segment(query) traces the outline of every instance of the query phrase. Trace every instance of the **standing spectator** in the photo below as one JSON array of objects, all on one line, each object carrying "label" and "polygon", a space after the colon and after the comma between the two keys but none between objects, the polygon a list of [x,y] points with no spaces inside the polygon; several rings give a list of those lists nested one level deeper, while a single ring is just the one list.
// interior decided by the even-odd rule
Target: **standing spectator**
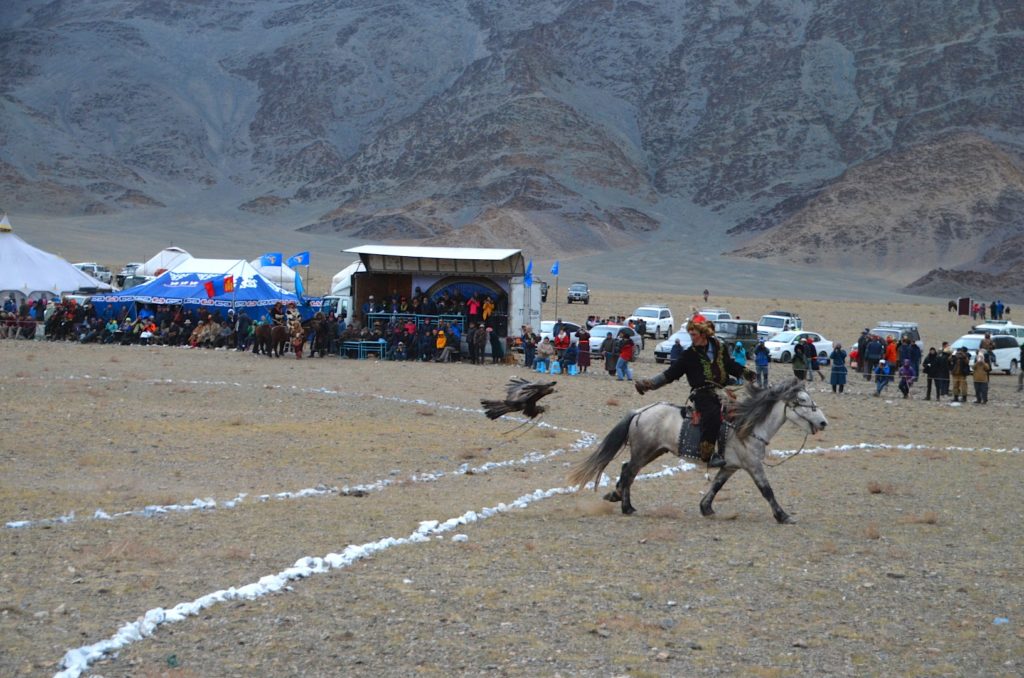
[{"label": "standing spectator", "polygon": [[805,339],[800,339],[799,343],[794,346],[794,353],[792,359],[792,367],[794,375],[801,382],[805,381],[807,377],[807,368],[804,351],[804,345]]},{"label": "standing spectator", "polygon": [[960,347],[954,355],[952,361],[951,372],[953,384],[953,402],[966,402],[967,394],[966,378],[971,372],[969,357],[965,347]]},{"label": "standing spectator", "polygon": [[769,352],[763,341],[759,341],[755,348],[754,353],[757,381],[758,387],[767,388],[770,363],[771,361]]},{"label": "standing spectator", "polygon": [[634,353],[634,342],[627,332],[620,331],[619,338],[619,350],[618,359],[616,365],[616,378],[620,381],[624,379],[631,381],[633,380],[633,372],[630,363],[632,361]]},{"label": "standing spectator", "polygon": [[576,334],[578,341],[577,340],[578,353],[577,364],[581,373],[586,373],[590,365],[591,361],[590,334],[587,328],[583,326]]},{"label": "standing spectator", "polygon": [[866,358],[867,346],[871,338],[869,328],[865,328],[858,339],[856,348],[857,358],[857,370],[867,378],[870,372],[870,368]]},{"label": "standing spectator", "polygon": [[973,368],[973,379],[975,395],[976,399],[974,404],[987,404],[988,400],[989,375],[991,371],[991,366],[982,353],[979,350],[976,354],[975,361]]},{"label": "standing spectator", "polygon": [[811,338],[807,338],[804,350],[804,354],[809,366],[808,377],[808,381],[813,382],[815,373],[823,382],[825,379],[820,369],[820,365],[816,347]]},{"label": "standing spectator", "polygon": [[487,329],[482,322],[477,324],[476,328],[472,335],[471,340],[473,343],[474,364],[480,365],[484,364],[486,351],[486,346],[488,335]]},{"label": "standing spectator", "polygon": [[[746,350],[741,342],[737,341],[733,348],[732,355],[734,361],[746,370],[747,358]],[[738,383],[743,384],[743,377],[737,377]]]},{"label": "standing spectator", "polygon": [[607,332],[606,336],[601,345],[600,350],[605,363],[605,368],[610,376],[614,376],[617,357],[615,341],[611,332]]},{"label": "standing spectator", "polygon": [[887,361],[883,360],[880,360],[875,368],[874,373],[876,384],[876,388],[875,397],[879,397],[881,393],[888,385],[891,380],[892,373]]},{"label": "standing spectator", "polygon": [[909,398],[910,389],[914,382],[916,374],[911,363],[910,359],[904,359],[898,371],[899,381],[898,387],[904,399]]},{"label": "standing spectator", "polygon": [[936,384],[936,400],[939,400],[941,396],[949,396],[950,386],[950,373],[952,353],[947,341],[943,343],[943,348],[939,353],[934,365],[934,376]]},{"label": "standing spectator", "polygon": [[1018,377],[1017,392],[1021,392],[1024,391],[1024,345],[1022,345],[1018,362]]},{"label": "standing spectator", "polygon": [[[501,345],[501,340],[497,333],[495,332],[493,327],[488,326],[486,329],[486,333],[490,340],[492,364],[498,364],[504,359],[504,351]],[[485,310],[486,308],[486,303],[491,297],[487,297],[485,300]]]},{"label": "standing spectator", "polygon": [[836,343],[833,352],[829,355],[832,366],[830,377],[830,382],[833,393],[843,393],[847,378],[846,353],[843,349],[841,343]]},{"label": "standing spectator", "polygon": [[990,332],[985,332],[984,337],[980,343],[980,349],[978,353],[983,353],[985,361],[991,366],[994,360],[994,355],[995,343]]},{"label": "standing spectator", "polygon": [[521,342],[524,354],[524,366],[528,368],[533,368],[536,351],[537,342],[531,326],[523,325],[521,328]]},{"label": "standing spectator", "polygon": [[[939,359],[939,355],[935,347],[930,347],[928,353],[925,357],[922,366],[923,372],[926,377],[926,395],[925,400],[931,400],[931,396],[937,363]],[[936,399],[940,400],[940,391],[938,385],[935,383]]]},{"label": "standing spectator", "polygon": [[566,328],[562,325],[555,335],[554,344],[558,360],[562,361],[565,350],[571,345],[571,339]]},{"label": "standing spectator", "polygon": [[877,363],[884,358],[884,347],[879,337],[872,335],[866,345],[865,352],[859,356],[859,360],[864,361],[864,370],[865,380],[871,381],[872,370]]},{"label": "standing spectator", "polygon": [[899,356],[898,353],[898,347],[892,336],[887,336],[886,340],[884,358],[889,365],[890,373],[895,373],[898,363]]},{"label": "standing spectator", "polygon": [[920,375],[921,351],[915,342],[912,341],[909,335],[903,335],[898,352],[898,356],[900,364],[905,360],[910,360],[916,375]]},{"label": "standing spectator", "polygon": [[709,298],[709,290],[705,288],[703,291],[703,298],[705,303],[707,303]]},{"label": "standing spectator", "polygon": [[466,307],[469,321],[472,326],[480,322],[481,304],[477,294],[473,293],[470,298],[466,303]]}]

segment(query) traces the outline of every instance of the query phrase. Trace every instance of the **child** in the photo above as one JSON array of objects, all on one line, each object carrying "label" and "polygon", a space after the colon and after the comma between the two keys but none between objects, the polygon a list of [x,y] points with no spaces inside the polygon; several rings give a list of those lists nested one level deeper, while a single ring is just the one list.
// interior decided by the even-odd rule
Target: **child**
[{"label": "child", "polygon": [[876,382],[876,391],[875,396],[878,397],[887,386],[891,379],[891,370],[887,361],[883,359],[879,361],[874,373]]},{"label": "child", "polygon": [[903,363],[898,372],[900,379],[898,387],[903,394],[903,398],[906,399],[909,397],[909,391],[916,377],[916,375],[909,359],[904,359]]}]

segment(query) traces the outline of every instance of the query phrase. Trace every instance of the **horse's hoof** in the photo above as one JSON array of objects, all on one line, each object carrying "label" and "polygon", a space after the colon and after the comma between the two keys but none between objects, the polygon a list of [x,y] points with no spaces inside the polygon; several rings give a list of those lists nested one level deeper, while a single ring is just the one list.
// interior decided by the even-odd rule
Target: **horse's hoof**
[{"label": "horse's hoof", "polygon": [[623,515],[631,515],[635,513],[636,513],[636,509],[630,506],[623,506],[622,511]]},{"label": "horse's hoof", "polygon": [[796,520],[792,517],[784,513],[781,517],[777,517],[777,521],[781,524],[795,524]]},{"label": "horse's hoof", "polygon": [[711,517],[715,515],[715,511],[710,507],[706,508],[703,506],[701,506],[700,509],[702,516],[707,517]]},{"label": "horse's hoof", "polygon": [[613,502],[617,502],[621,501],[621,495],[617,491],[613,491],[606,494],[602,497],[606,501]]}]

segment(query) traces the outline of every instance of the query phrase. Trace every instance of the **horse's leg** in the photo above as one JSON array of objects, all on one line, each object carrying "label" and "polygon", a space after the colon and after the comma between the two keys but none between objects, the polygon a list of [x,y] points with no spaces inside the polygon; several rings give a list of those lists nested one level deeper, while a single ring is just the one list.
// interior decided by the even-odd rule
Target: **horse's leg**
[{"label": "horse's leg", "polygon": [[622,478],[626,473],[629,462],[624,462],[621,470],[619,479],[618,479],[614,490],[604,495],[603,499],[610,502],[618,502],[622,500],[621,487],[622,489]]},{"label": "horse's leg", "polygon": [[794,523],[793,519],[787,514],[777,502],[762,465],[759,462],[756,466],[747,469],[748,472],[763,496],[769,503],[776,521],[781,524]]},{"label": "horse's leg", "polygon": [[706,517],[712,516],[715,512],[712,506],[715,497],[718,492],[727,481],[735,472],[737,468],[721,467],[713,480],[711,487],[700,502],[700,510],[702,515]]},{"label": "horse's leg", "polygon": [[631,486],[637,474],[640,467],[635,465],[633,458],[628,462],[623,464],[622,471],[617,487],[621,495],[622,502],[621,507],[622,513],[628,515],[635,513],[636,510],[631,503],[630,496]]}]

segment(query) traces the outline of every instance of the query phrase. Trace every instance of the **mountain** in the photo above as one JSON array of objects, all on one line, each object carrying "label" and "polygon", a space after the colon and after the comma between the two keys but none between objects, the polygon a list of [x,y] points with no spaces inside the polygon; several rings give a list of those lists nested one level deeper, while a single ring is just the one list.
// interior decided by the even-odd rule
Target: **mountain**
[{"label": "mountain", "polygon": [[[709,252],[815,265],[856,265],[900,275],[905,283],[935,267],[982,266],[982,251],[1018,234],[1024,218],[1019,179],[1024,143],[1024,8],[1015,0],[866,3],[850,0],[597,0],[329,0],[199,3],[188,0],[11,0],[0,9],[0,207],[13,213],[72,219],[100,218],[167,225],[200,212],[240,230],[255,222],[370,240],[541,248],[554,256],[659,245],[675,233]],[[1020,257],[998,263],[1004,268],[1021,264]]]}]

